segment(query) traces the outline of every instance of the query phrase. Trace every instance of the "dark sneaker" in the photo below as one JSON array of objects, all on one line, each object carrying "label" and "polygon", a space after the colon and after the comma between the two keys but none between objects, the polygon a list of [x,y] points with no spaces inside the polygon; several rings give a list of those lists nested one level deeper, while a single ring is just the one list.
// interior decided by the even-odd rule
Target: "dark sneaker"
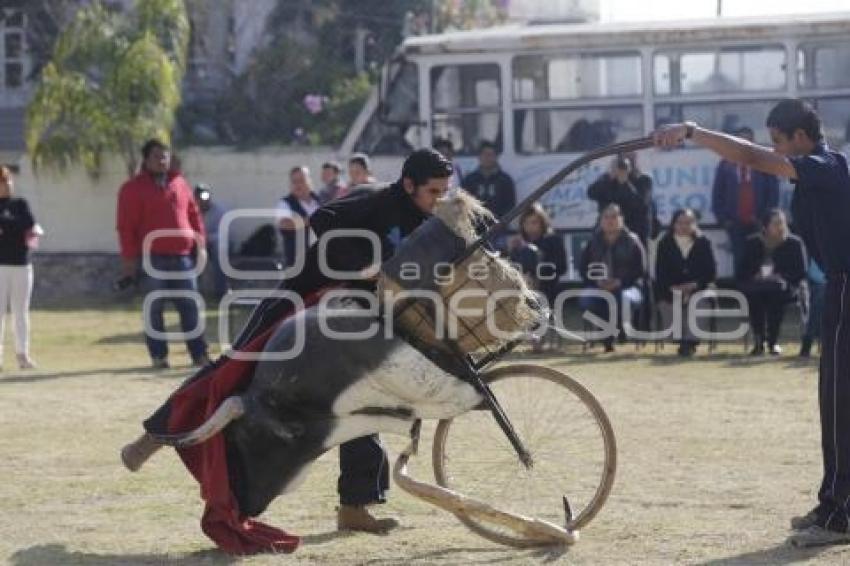
[{"label": "dark sneaker", "polygon": [[158,370],[169,369],[170,365],[167,358],[152,358],[152,368]]},{"label": "dark sneaker", "polygon": [[796,547],[811,547],[841,544],[846,544],[850,543],[850,532],[843,531],[843,532],[829,530],[818,525],[813,525],[805,529],[797,531],[788,538],[788,543]]},{"label": "dark sneaker", "polygon": [[816,525],[820,517],[820,507],[818,506],[804,515],[792,517],[790,521],[790,525],[791,529],[801,531],[799,530],[804,530]]},{"label": "dark sneaker", "polygon": [[207,354],[202,354],[192,358],[192,366],[201,368],[210,364],[211,361]]},{"label": "dark sneaker", "polygon": [[808,337],[804,337],[801,342],[800,352],[799,353],[799,357],[804,358],[809,358],[811,354],[811,350],[813,342],[812,338]]}]

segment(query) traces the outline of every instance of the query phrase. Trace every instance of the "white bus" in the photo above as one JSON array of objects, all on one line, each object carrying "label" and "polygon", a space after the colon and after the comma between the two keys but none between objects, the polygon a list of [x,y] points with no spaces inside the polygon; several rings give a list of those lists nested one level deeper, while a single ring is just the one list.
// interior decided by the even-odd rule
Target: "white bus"
[{"label": "white bus", "polygon": [[[374,157],[379,175],[396,176],[402,156],[415,147],[429,146],[437,136],[453,140],[458,161],[465,173],[475,169],[478,144],[485,139],[500,147],[502,168],[514,177],[520,199],[577,154],[608,143],[643,136],[660,123],[692,119],[709,128],[730,131],[746,125],[754,130],[758,142],[770,143],[764,123],[771,105],[783,97],[803,97],[814,102],[823,120],[828,141],[835,147],[846,147],[850,138],[850,13],[660,22],[519,25],[406,39],[385,75],[390,78],[369,100],[344,141],[341,153],[364,152]],[[732,269],[724,232],[717,229],[711,207],[711,190],[717,158],[703,149],[641,153],[638,166],[653,177],[655,203],[663,223],[676,208],[687,206],[699,211],[708,234],[716,243],[720,275],[729,275]],[[552,190],[543,203],[566,240],[572,263],[596,218],[596,205],[586,199],[586,187],[606,169],[609,163],[595,163]],[[781,204],[787,206],[790,186],[784,185]]]}]

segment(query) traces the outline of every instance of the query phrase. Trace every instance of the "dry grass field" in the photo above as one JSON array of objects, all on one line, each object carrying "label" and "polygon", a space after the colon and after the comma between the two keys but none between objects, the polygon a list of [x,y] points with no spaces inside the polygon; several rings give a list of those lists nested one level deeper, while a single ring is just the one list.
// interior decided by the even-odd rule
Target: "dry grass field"
[{"label": "dry grass field", "polygon": [[[717,353],[680,364],[671,346],[661,353],[624,346],[615,355],[581,354],[574,347],[561,356],[541,356],[535,360],[570,373],[599,397],[613,423],[619,446],[619,474],[610,500],[576,545],[561,553],[522,551],[499,547],[474,536],[451,516],[395,490],[381,512],[399,518],[402,526],[386,537],[344,534],[335,532],[336,453],[321,458],[298,493],[277,499],[264,519],[305,537],[303,546],[292,555],[254,557],[238,561],[245,564],[604,564],[850,564],[850,547],[798,550],[785,546],[788,518],[811,507],[820,471],[816,392],[816,362],[800,363],[789,354],[777,359],[748,359],[739,344],[725,346]],[[198,528],[201,506],[197,488],[173,453],[162,451],[139,474],[129,474],[119,465],[118,448],[140,431],[139,424],[189,373],[182,345],[175,345],[172,361],[178,367],[163,373],[150,372],[141,336],[137,310],[91,307],[42,310],[33,312],[33,354],[41,367],[26,373],[11,369],[12,353],[9,346],[0,383],[0,559],[17,566],[42,565],[225,564],[237,561],[216,552]],[[419,478],[431,477],[427,451],[411,468]],[[397,452],[405,440],[387,437],[389,448]],[[433,427],[425,431],[426,446]]]}]

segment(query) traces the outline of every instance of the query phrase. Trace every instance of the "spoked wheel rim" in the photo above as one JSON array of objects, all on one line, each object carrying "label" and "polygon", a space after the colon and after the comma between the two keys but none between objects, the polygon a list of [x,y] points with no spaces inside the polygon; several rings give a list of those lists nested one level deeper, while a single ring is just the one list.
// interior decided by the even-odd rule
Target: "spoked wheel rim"
[{"label": "spoked wheel rim", "polygon": [[[565,526],[572,531],[585,526],[597,515],[611,491],[616,471],[616,443],[612,427],[601,405],[589,391],[566,374],[548,367],[529,364],[514,364],[497,368],[481,376],[490,386],[535,461],[533,470],[525,470],[508,441],[489,411],[472,411],[453,420],[442,420],[437,425],[432,452],[433,465],[437,484],[449,488],[502,509],[561,525],[565,525],[565,512],[561,496],[567,496],[574,518]],[[539,546],[541,541],[528,539],[517,533],[467,516],[460,512],[455,515],[473,532],[491,541],[517,547]]]}]

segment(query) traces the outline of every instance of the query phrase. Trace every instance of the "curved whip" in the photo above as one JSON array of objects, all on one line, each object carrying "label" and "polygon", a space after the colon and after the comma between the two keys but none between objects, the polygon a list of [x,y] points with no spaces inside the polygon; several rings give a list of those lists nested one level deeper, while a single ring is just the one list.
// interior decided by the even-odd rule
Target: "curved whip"
[{"label": "curved whip", "polygon": [[604,157],[646,149],[655,146],[652,138],[647,136],[642,138],[634,139],[602,147],[584,154],[568,164],[545,182],[500,219],[497,223],[489,229],[485,236],[489,236],[498,227],[504,227],[521,215],[523,211],[554,187],[560,183],[570,174],[593,161]]}]

